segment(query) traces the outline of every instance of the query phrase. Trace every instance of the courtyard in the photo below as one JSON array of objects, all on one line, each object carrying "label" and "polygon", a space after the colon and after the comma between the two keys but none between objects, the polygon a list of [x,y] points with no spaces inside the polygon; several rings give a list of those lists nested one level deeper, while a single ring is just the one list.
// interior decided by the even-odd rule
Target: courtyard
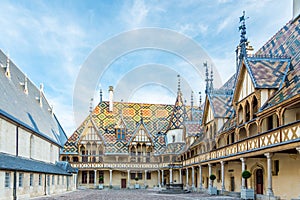
[{"label": "courtyard", "polygon": [[140,199],[147,200],[152,200],[156,199],[163,200],[170,200],[168,199],[177,200],[199,200],[212,199],[210,200],[219,199],[223,199],[234,200],[239,198],[224,196],[210,196],[205,193],[195,193],[173,194],[161,194],[156,191],[152,190],[97,190],[87,189],[85,190],[79,190],[62,194],[57,195],[34,198],[31,199],[38,200],[67,200],[71,199],[82,200],[88,200],[92,199],[99,200],[140,200]]}]

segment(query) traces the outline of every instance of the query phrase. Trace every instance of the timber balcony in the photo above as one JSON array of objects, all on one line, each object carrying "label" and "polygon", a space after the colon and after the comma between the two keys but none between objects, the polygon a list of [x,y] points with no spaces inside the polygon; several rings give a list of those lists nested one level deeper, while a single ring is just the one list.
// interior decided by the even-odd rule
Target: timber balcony
[{"label": "timber balcony", "polygon": [[110,155],[81,155],[78,161],[76,162],[71,162],[71,166],[77,168],[83,169],[84,168],[88,169],[95,168],[104,168],[111,169],[109,168],[126,169],[142,169],[140,168],[147,169],[170,168],[177,168],[182,167],[182,163],[177,161],[175,161],[175,157],[172,158],[174,159],[165,158],[161,163],[161,159],[157,156],[152,155],[148,156],[118,155],[120,156]]},{"label": "timber balcony", "polygon": [[183,161],[183,166],[188,166],[207,162],[217,160],[224,159],[229,160],[234,157],[241,155],[252,153],[254,155],[258,155],[264,153],[264,150],[273,151],[280,151],[295,148],[299,146],[300,138],[300,120],[292,123],[255,135],[236,142],[219,148],[206,153],[199,154],[189,159]]}]

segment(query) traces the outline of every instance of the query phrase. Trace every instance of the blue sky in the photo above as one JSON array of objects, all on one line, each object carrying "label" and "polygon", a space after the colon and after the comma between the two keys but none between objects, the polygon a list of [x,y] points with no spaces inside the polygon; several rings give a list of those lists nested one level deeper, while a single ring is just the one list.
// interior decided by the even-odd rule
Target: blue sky
[{"label": "blue sky", "polygon": [[[88,59],[90,54],[102,43],[124,32],[136,29],[150,27],[168,29],[177,32],[190,38],[199,44],[212,60],[216,69],[220,75],[223,83],[235,72],[235,49],[239,41],[239,19],[244,9],[249,18],[246,22],[247,28],[247,36],[255,51],[261,46],[292,18],[292,1],[272,0],[188,0],[182,1],[178,0],[162,1],[155,0],[147,1],[116,1],[68,0],[38,1],[4,1],[0,1],[0,22],[1,26],[0,37],[0,47],[35,84],[44,83],[45,92],[50,104],[54,104],[54,111],[69,136],[77,126],[74,120],[73,107],[73,93],[77,76],[84,62]],[[167,52],[154,49],[142,49],[122,56],[112,61],[110,66],[104,71],[98,81],[104,93],[102,98],[107,99],[107,89],[109,85],[117,86],[120,80],[125,80],[127,75],[134,76],[142,66],[153,63],[163,65],[174,74],[178,73],[186,80],[196,94],[204,88],[203,77],[196,76],[192,77],[192,71],[186,63],[179,57]],[[136,89],[130,95],[129,101],[140,101],[158,103],[173,103],[175,99],[174,89],[155,84],[137,85]],[[94,106],[99,102],[98,88],[85,88],[94,91]],[[172,75],[164,78],[174,82],[176,88],[177,78]],[[85,114],[89,111],[88,105],[81,112]],[[189,103],[191,94],[184,94]],[[91,99],[90,95],[82,98]],[[199,99],[197,94],[194,99]]]}]

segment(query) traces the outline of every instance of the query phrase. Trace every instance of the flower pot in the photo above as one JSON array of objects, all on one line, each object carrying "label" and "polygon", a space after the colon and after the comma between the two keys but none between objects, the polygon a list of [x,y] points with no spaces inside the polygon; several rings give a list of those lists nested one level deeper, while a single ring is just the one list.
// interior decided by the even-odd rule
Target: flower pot
[{"label": "flower pot", "polygon": [[99,184],[98,189],[103,189],[103,184]]},{"label": "flower pot", "polygon": [[140,185],[139,184],[135,184],[135,189],[139,189],[140,187]]}]

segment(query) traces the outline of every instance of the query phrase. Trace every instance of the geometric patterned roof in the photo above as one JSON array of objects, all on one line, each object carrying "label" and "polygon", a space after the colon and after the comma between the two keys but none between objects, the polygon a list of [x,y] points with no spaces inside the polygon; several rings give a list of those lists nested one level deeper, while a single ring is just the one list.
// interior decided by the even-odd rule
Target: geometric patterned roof
[{"label": "geometric patterned roof", "polygon": [[296,66],[298,66],[300,62],[300,36],[299,38],[300,32],[300,19],[299,16],[296,20],[292,20],[289,22],[281,29],[264,45],[256,52],[256,55],[263,55],[282,56],[282,55],[290,57],[292,66],[296,68]]},{"label": "geometric patterned roof", "polygon": [[[164,137],[162,133],[166,133],[170,117],[174,106],[170,105],[158,104],[127,103],[123,102],[113,102],[113,112],[108,112],[109,102],[105,101],[97,105],[92,114],[92,119],[106,143],[105,148],[105,153],[128,153],[128,148],[127,144],[132,137],[136,131],[138,126],[141,125],[141,112],[142,114],[142,120],[143,124],[146,128],[154,142],[154,151],[159,152],[165,145]],[[89,117],[84,121],[72,135],[65,144],[63,152],[67,153],[78,153],[77,144],[80,137],[85,127],[89,121]],[[126,136],[124,140],[118,140],[115,135],[115,129],[116,125],[120,122],[121,118],[126,125]]]},{"label": "geometric patterned roof", "polygon": [[255,88],[279,88],[285,76],[286,75],[290,65],[290,59],[282,58],[271,58],[259,57],[256,56],[252,57],[246,57],[245,60],[246,66],[249,72],[249,74],[252,79]]},{"label": "geometric patterned roof", "polygon": [[208,93],[208,96],[207,94],[210,103],[211,109],[212,107],[213,114],[215,118],[229,118],[232,114],[233,113],[232,100],[233,95],[231,94],[225,93],[224,95],[223,91],[214,90],[212,93]]},{"label": "geometric patterned roof", "polygon": [[181,91],[179,89],[177,95],[177,96],[175,104],[174,108],[173,106],[173,111],[171,117],[168,128],[168,130],[179,129],[183,129],[184,127],[184,122],[188,120],[187,113],[186,114],[186,109],[183,103]]}]

